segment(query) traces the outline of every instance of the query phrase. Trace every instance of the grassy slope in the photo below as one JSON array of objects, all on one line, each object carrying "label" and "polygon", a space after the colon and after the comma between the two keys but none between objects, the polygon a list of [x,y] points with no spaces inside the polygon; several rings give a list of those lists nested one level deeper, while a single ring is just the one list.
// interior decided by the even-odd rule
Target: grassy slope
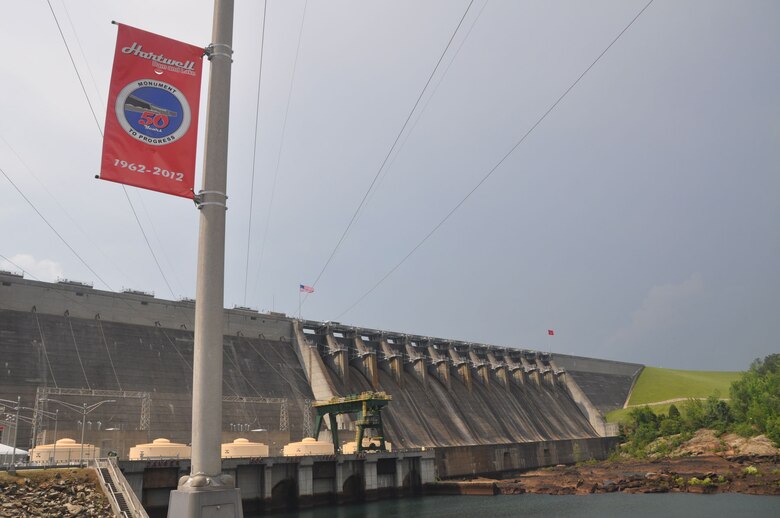
[{"label": "grassy slope", "polygon": [[[629,413],[633,408],[623,408],[625,409],[620,409],[609,412],[605,417],[608,422],[617,422],[624,423],[628,422]],[[664,414],[668,415],[668,410],[672,403],[665,403],[667,404],[653,405],[651,407],[656,414]],[[681,410],[683,404],[679,403],[675,405]]]},{"label": "grassy slope", "polygon": [[[721,397],[728,397],[730,384],[741,376],[741,372],[697,371],[688,371],[646,367],[641,374],[631,394],[628,405],[650,405],[656,413],[668,413],[670,403],[656,404],[657,402],[680,398],[704,398],[717,393]],[[606,417],[609,422],[621,422],[626,420],[630,408],[611,411]]]},{"label": "grassy slope", "polygon": [[648,404],[678,398],[705,398],[716,393],[721,397],[728,397],[730,384],[741,376],[741,372],[697,371],[688,371],[646,367],[641,374],[631,394],[628,404],[633,405]]}]

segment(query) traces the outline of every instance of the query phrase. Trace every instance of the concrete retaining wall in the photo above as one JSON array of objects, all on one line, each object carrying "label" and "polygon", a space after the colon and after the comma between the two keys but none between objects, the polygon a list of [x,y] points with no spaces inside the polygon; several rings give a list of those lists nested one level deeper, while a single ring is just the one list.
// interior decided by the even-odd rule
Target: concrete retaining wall
[{"label": "concrete retaining wall", "polygon": [[490,475],[509,471],[524,470],[560,464],[571,464],[591,459],[605,460],[619,443],[618,439],[614,437],[599,438],[547,441],[506,445],[487,445],[464,447],[444,447],[435,449],[437,475],[439,479],[467,476]]},{"label": "concrete retaining wall", "polygon": [[622,408],[629,395],[633,385],[644,367],[640,364],[567,355],[555,354],[555,363],[567,371],[592,404],[603,414],[616,409]]}]

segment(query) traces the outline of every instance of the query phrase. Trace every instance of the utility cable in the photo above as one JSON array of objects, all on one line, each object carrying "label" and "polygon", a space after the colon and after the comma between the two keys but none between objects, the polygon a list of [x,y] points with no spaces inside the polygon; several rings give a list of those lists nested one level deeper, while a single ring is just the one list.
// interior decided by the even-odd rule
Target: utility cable
[{"label": "utility cable", "polygon": [[72,54],[66,40],[60,24],[51,4],[51,0],[47,0],[47,3],[53,16],[55,22],[60,35],[65,45],[66,50],[78,79],[85,97],[87,100],[91,114],[102,136],[103,134],[100,123],[87,93],[84,82],[79,72]]},{"label": "utility cable", "polygon": [[[276,374],[286,382],[287,382],[290,388],[304,398],[307,398],[307,394],[303,393],[298,387],[296,383],[294,383],[288,378],[282,374],[280,370],[273,366],[273,364],[254,346],[250,340],[243,338],[250,347]],[[283,363],[279,363],[280,367]]]},{"label": "utility cable", "polygon": [[[63,32],[55,12],[52,7],[50,0],[46,0],[62,40],[64,44],[72,65],[80,84],[91,113],[96,124],[101,137],[103,137],[103,130],[99,122],[85,87],[84,82],[79,72],[69,46]],[[154,252],[144,229],[138,217],[132,202],[124,185],[121,186],[130,206],[136,221],[158,269],[166,285],[174,298],[176,298]]]},{"label": "utility cable", "polygon": [[143,237],[158,269],[166,285],[172,296],[175,298],[175,295],[162,268],[145,232],[142,226],[136,211],[130,199],[128,191],[122,186],[125,195],[129,204],[134,217],[138,225],[142,232]]},{"label": "utility cable", "polygon": [[[88,63],[87,59],[80,41],[80,39],[71,18],[67,7],[67,3],[65,0],[61,0],[61,3],[66,15],[68,22],[75,37],[81,56],[85,63]],[[90,76],[91,81],[99,100],[101,104],[103,104],[102,97],[93,73],[90,67],[87,64],[87,70]]]},{"label": "utility cable", "polygon": [[278,176],[285,139],[289,112],[297,69],[306,14],[308,4],[308,0],[305,0],[301,23],[299,31],[298,40],[294,62],[293,70],[288,93],[288,97],[285,112],[282,129],[281,138],[277,155],[276,164],[273,179],[271,193],[261,245],[260,255],[258,263],[258,271],[255,284],[255,292],[257,288],[261,274],[265,248],[269,229]]},{"label": "utility cable", "polygon": [[[163,253],[162,257],[171,269],[172,276],[173,280],[182,291],[183,293],[183,286],[177,275],[176,270],[166,255]],[[144,197],[138,196],[138,200],[146,216],[147,220],[151,222],[152,218],[142,198]],[[158,242],[162,241],[157,234],[154,225],[150,225],[152,235]],[[168,285],[169,290],[172,296],[176,299],[176,297],[170,285]],[[163,278],[165,279],[167,285],[167,279]]]},{"label": "utility cable", "polygon": [[119,389],[121,391],[123,390],[116,371],[115,367],[106,338],[102,325],[101,321],[98,317],[97,321],[100,332],[108,357],[113,373]]},{"label": "utility cable", "polygon": [[250,249],[253,208],[257,150],[257,143],[259,130],[260,99],[264,50],[264,43],[266,30],[267,0],[264,0],[263,11],[263,19],[260,49],[260,59],[257,90],[256,111],[253,146],[252,170],[250,190],[250,196],[249,217],[247,235],[247,244],[244,291],[243,303],[246,307]]},{"label": "utility cable", "polygon": [[1,254],[0,255],[0,259],[2,259],[21,271],[24,274],[26,274],[30,276],[35,280],[40,281],[40,279],[33,274],[25,270],[19,265],[10,259]]},{"label": "utility cable", "polygon": [[[52,380],[56,389],[58,386],[51,364],[45,342],[45,338],[40,323],[37,311],[33,311],[34,316],[41,341],[41,345],[44,357],[48,366],[49,372],[51,374]],[[46,380],[44,377],[44,387],[46,384]]]},{"label": "utility cable", "polygon": [[76,354],[78,360],[88,388],[90,390],[92,389],[87,376],[77,343],[74,330],[72,324],[72,322],[69,316],[65,316],[68,323]]},{"label": "utility cable", "polygon": [[25,169],[38,183],[74,225],[82,234],[93,248],[99,251],[108,262],[127,280],[129,277],[105,252],[101,247],[96,244],[92,238],[69,212],[54,194],[48,189],[44,183],[7,140],[0,134],[0,139],[8,148],[12,152],[19,162]]},{"label": "utility cable", "polygon": [[110,290],[113,291],[110,285],[85,261],[55,228],[49,222],[31,201],[11,179],[1,167],[0,172],[11,184],[22,197],[38,215],[63,243],[96,278]]},{"label": "utility cable", "polygon": [[402,265],[468,200],[527,138],[581,80],[597,63],[646,10],[655,0],[650,0],[596,58],[525,133],[479,181],[415,246],[372,287],[358,298],[355,302],[337,316],[335,320],[339,319],[350,311],[376,289]]},{"label": "utility cable", "polygon": [[[55,284],[49,288],[60,291],[61,295],[67,299],[72,303],[86,309],[92,309],[92,307],[80,300],[69,291],[65,289],[60,288],[60,286]],[[43,282],[42,280],[30,272],[26,270],[6,256],[0,254],[0,259],[4,260],[25,274],[31,277],[36,281]],[[144,317],[145,315],[123,298],[119,300],[126,305],[130,311],[134,312],[138,317]],[[191,318],[188,322],[192,323]]]},{"label": "utility cable", "polygon": [[405,135],[394,155],[385,168],[383,173],[379,178],[375,188],[366,201],[367,205],[380,189],[383,181],[388,175],[390,170],[401,153],[402,150],[415,130],[418,124],[422,118],[428,106],[446,77],[449,71],[472,32],[489,2],[489,0],[485,0],[482,6],[477,13],[464,37],[463,37],[444,70],[438,79],[430,94],[426,98],[418,112],[411,126]]},{"label": "utility cable", "polygon": [[397,145],[402,135],[439,67],[446,53],[450,47],[456,35],[473,4],[475,0],[470,0],[468,5],[440,56],[435,66],[418,96],[412,108],[408,114],[401,128],[397,134],[390,148],[386,154],[381,164],[347,225],[315,280],[312,284],[312,288],[316,286],[352,227],[365,203],[367,198]]},{"label": "utility cable", "polygon": [[[62,289],[56,285],[50,287],[55,290],[60,290],[62,295],[74,304],[82,307],[83,308],[89,308],[91,307],[77,298],[72,296],[70,292]],[[41,279],[25,269],[4,255],[0,254],[0,259],[4,260],[21,271],[22,273],[31,277],[36,281],[43,282]],[[127,306],[134,311],[140,316],[142,316],[140,312],[131,306]]]}]

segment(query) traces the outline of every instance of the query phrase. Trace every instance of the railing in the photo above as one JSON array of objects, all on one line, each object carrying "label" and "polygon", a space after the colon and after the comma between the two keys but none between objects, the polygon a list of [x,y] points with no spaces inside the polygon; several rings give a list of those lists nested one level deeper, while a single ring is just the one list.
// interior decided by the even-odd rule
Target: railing
[{"label": "railing", "polygon": [[130,515],[120,507],[113,481],[106,477],[109,477],[108,473],[103,471],[103,470],[108,468],[102,468],[100,462],[96,460],[94,466],[101,487],[108,500],[114,514],[114,516],[121,518],[130,518]]},{"label": "railing", "polygon": [[[137,496],[116,464],[116,461],[114,457],[106,459],[96,459],[94,462],[98,475],[110,501],[112,508],[118,517],[123,518],[149,518]],[[104,476],[108,473],[108,477]]]},{"label": "railing", "polygon": [[[65,460],[62,459],[54,461],[51,457],[47,460],[43,461],[30,461],[26,455],[17,454],[15,460],[14,465],[17,469],[34,470],[55,469],[59,468],[78,467],[81,463],[79,462],[78,455],[74,458]],[[0,457],[0,471],[5,471],[10,469],[12,454],[2,454]],[[84,462],[88,462],[92,459],[85,456]]]}]

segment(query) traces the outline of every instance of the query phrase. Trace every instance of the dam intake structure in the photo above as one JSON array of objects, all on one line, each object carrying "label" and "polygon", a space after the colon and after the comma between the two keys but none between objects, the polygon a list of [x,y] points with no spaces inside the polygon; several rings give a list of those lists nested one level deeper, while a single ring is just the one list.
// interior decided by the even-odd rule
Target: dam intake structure
[{"label": "dam intake structure", "polygon": [[[399,452],[436,448],[436,469],[450,477],[484,463],[483,472],[515,467],[523,455],[509,450],[534,443],[532,459],[521,464],[546,462],[574,455],[567,441],[585,444],[595,454],[607,453],[597,442],[609,434],[600,413],[622,405],[641,365],[553,354],[289,318],[285,315],[238,308],[224,311],[223,444],[239,439],[268,444],[270,457],[281,455],[284,445],[314,436],[316,413],[312,403],[368,392],[385,393],[393,400],[382,410],[382,436]],[[126,460],[130,448],[163,437],[182,444],[190,443],[194,303],[187,300],[168,302],[140,292],[114,293],[71,282],[44,283],[0,272],[0,399],[22,397],[22,405],[52,411],[54,399],[78,405],[114,399],[86,417],[60,407],[57,438],[84,436],[86,442]],[[36,411],[30,425],[20,422],[17,445],[24,448],[53,442],[55,422]],[[336,433],[353,441],[359,422],[345,413],[327,422],[320,435],[328,439]],[[4,419],[2,442],[10,442],[12,423]]]}]

